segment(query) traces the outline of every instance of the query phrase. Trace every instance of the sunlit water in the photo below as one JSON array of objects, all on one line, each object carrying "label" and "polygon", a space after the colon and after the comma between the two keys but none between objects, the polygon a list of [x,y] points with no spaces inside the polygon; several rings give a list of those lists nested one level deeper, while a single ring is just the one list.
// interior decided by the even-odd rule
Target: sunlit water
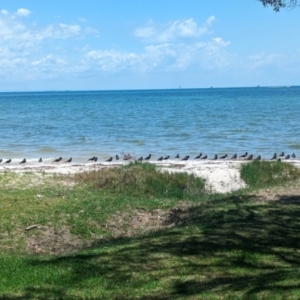
[{"label": "sunlit water", "polygon": [[274,152],[284,151],[288,154],[300,152],[300,87],[253,88],[197,89],[122,91],[9,93],[0,93],[1,112],[0,117],[0,158],[24,158],[28,159],[61,157],[85,160],[92,156],[96,156],[103,160],[116,154],[129,153],[137,157],[152,154],[155,160],[162,155],[169,155],[173,157],[177,154],[195,156],[201,152],[212,158],[214,154],[240,155],[246,151],[255,155],[261,154],[265,158],[271,157]]}]

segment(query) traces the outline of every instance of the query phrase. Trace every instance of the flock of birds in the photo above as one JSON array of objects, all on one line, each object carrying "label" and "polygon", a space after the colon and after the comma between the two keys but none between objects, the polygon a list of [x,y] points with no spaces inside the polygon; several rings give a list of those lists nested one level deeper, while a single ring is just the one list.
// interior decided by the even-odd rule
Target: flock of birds
[{"label": "flock of birds", "polygon": [[[239,156],[235,153],[231,158],[231,160],[239,159],[248,160],[262,160],[261,154],[256,157],[252,154],[248,154],[248,152],[243,153],[245,154]],[[280,161],[283,159],[287,160],[296,158],[296,155],[294,153],[291,155],[287,155],[283,152],[279,155],[275,154],[269,160],[276,160]],[[204,160],[209,159],[207,155],[203,155],[201,153],[195,157],[194,160]],[[219,157],[218,157],[217,153],[211,160],[219,160],[217,159],[225,160],[229,158],[227,154]],[[150,153],[147,157],[143,158],[142,156],[137,159],[137,161],[147,161],[151,160],[152,156]],[[169,156],[162,156],[157,159],[157,161],[162,161],[167,160],[172,158],[168,155]],[[129,154],[125,154],[122,160],[133,160],[134,158]],[[0,159],[0,163],[8,164],[12,162],[12,159],[9,159],[4,162],[3,163],[3,159]],[[97,162],[98,158],[95,156],[87,160],[93,162]],[[53,163],[58,163],[62,161],[62,156],[53,161]],[[190,159],[189,154],[181,159],[182,161],[186,161]],[[63,162],[67,163],[72,163],[72,156],[67,160]],[[24,158],[19,164],[24,164],[28,161]],[[111,157],[105,161],[108,162],[112,162],[114,158]],[[174,158],[177,160],[181,158],[178,153]],[[114,159],[117,161],[121,158],[117,154]],[[38,161],[40,163],[44,162],[41,157]]]},{"label": "flock of birds", "polygon": [[[261,155],[258,155],[255,159],[253,154],[248,154],[248,152],[243,153],[245,154],[239,156],[235,153],[231,158],[231,160],[239,159],[248,160],[260,160],[262,159]],[[292,159],[290,158],[295,159],[296,157],[295,153],[291,154],[293,155],[285,155],[285,153],[281,152],[280,156],[275,153],[274,154],[270,159],[271,160],[276,160],[287,159],[285,160]],[[224,155],[219,157],[216,153],[213,158],[210,160],[219,160],[217,159],[225,160],[229,158],[227,154]],[[207,155],[202,155],[202,153],[201,153],[195,157],[194,160],[204,160],[209,159]],[[151,154],[149,154],[146,158],[141,157],[136,161],[150,160],[151,158]],[[157,161],[161,161],[170,159],[169,155],[165,157],[162,156],[157,159]],[[186,161],[190,159],[190,155],[187,155],[180,160],[185,161]],[[130,155],[124,157],[124,161],[125,160],[131,159]],[[174,158],[176,159],[180,159],[180,157],[178,153]],[[107,161],[112,161],[114,157],[110,157]],[[119,158],[116,156],[118,161]]]}]

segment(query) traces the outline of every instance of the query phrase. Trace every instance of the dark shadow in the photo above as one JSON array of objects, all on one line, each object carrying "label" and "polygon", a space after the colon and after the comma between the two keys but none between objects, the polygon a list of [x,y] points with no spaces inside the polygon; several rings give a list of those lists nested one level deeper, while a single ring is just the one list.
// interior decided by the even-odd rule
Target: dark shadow
[{"label": "dark shadow", "polygon": [[[296,292],[300,295],[299,269],[300,265],[300,195],[291,197],[283,196],[277,201],[264,202],[253,196],[229,196],[222,199],[200,204],[185,210],[176,210],[172,211],[166,225],[175,223],[175,227],[140,237],[97,242],[90,248],[80,254],[46,259],[31,259],[27,264],[39,266],[58,266],[69,270],[68,275],[57,276],[55,282],[46,282],[48,289],[37,289],[29,288],[23,292],[23,297],[0,298],[2,299],[82,299],[68,297],[68,291],[76,286],[80,291],[90,280],[99,279],[110,296],[99,295],[99,299],[182,299],[193,296],[199,297],[203,294],[220,295],[228,293],[239,295],[240,299],[255,299],[261,295],[291,295]],[[132,291],[145,290],[144,295],[116,294],[113,291]],[[159,281],[169,281],[170,288],[160,288]],[[146,288],[150,282],[157,286],[153,293]],[[166,257],[175,263],[165,263]],[[298,299],[291,296],[288,299]]]}]

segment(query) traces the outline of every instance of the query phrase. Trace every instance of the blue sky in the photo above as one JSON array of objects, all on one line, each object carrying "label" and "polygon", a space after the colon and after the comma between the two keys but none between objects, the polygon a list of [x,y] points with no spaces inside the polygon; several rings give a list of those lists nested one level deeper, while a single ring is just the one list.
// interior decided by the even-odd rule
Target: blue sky
[{"label": "blue sky", "polygon": [[42,1],[30,0],[0,1],[0,91],[71,90],[97,90],[175,88],[193,88],[222,87],[300,85],[300,38],[298,31],[300,27],[300,7],[292,10],[284,9],[277,14],[270,8],[264,8],[258,0],[165,0],[125,0],[79,0]]}]

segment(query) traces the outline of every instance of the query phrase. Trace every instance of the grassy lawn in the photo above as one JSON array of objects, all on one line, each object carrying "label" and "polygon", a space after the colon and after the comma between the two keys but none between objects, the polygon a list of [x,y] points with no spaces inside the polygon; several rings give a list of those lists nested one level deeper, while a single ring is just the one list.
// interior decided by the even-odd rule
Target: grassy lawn
[{"label": "grassy lawn", "polygon": [[[0,248],[0,299],[300,299],[300,199],[299,176],[296,169],[290,169],[290,165],[273,163],[267,165],[254,163],[244,166],[240,173],[251,188],[226,195],[210,195],[205,192],[203,181],[185,174],[158,173],[153,166],[137,164],[119,169],[105,170],[68,177],[41,175],[37,181],[36,174],[24,174],[21,178],[11,173],[1,175]],[[262,173],[271,178],[261,185],[246,177],[257,178]],[[31,224],[37,227],[26,230]]]}]

